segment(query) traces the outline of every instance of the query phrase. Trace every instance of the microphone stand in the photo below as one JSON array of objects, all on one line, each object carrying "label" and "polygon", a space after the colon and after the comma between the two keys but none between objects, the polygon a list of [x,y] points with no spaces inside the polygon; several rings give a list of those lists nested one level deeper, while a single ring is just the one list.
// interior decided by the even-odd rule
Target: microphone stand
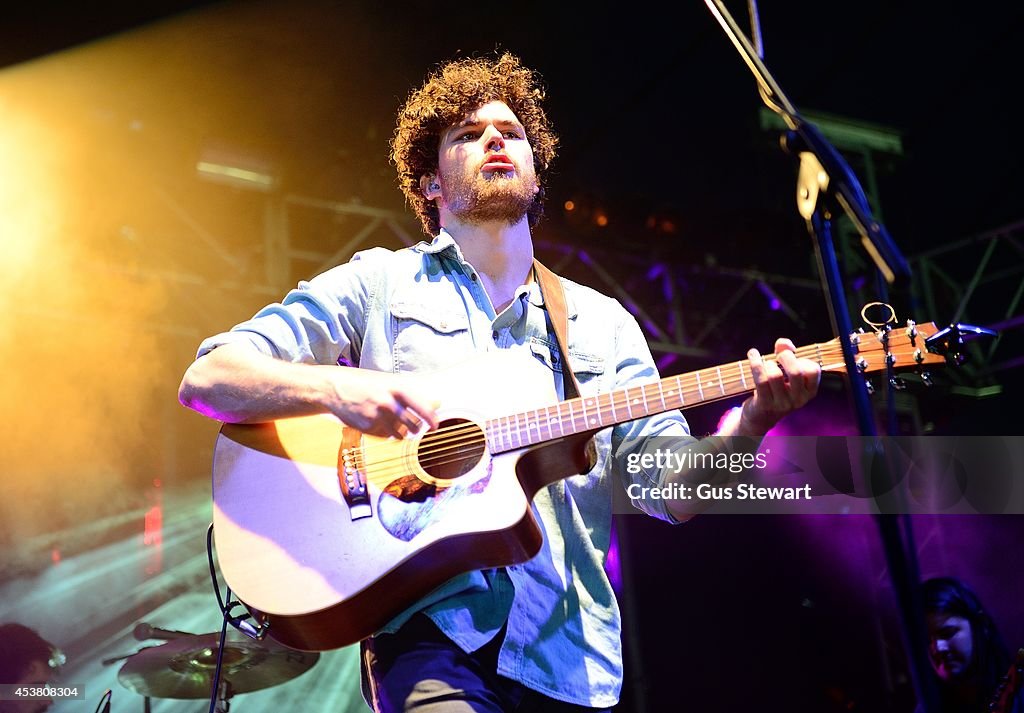
[{"label": "microphone stand", "polygon": [[[835,206],[845,212],[860,233],[862,245],[887,283],[900,286],[909,282],[910,267],[881,223],[874,219],[861,186],[847,163],[815,126],[803,118],[781,90],[740,28],[720,0],[704,1],[755,76],[761,97],[767,106],[782,117],[789,129],[783,141],[784,151],[799,158],[797,204],[813,241],[832,326],[841,344],[851,396],[864,449],[861,460],[867,479],[866,466],[873,456],[885,464],[887,459],[879,440],[863,374],[857,366],[852,343],[848,336],[852,333],[847,302],[832,240],[831,225]],[[937,687],[931,676],[926,644],[927,638],[917,562],[910,521],[905,508],[895,515],[875,514],[893,586],[902,615],[901,620],[911,673],[918,699],[926,713],[936,713],[940,710]],[[887,463],[884,472],[886,483],[880,492],[891,492],[891,468]]]}]

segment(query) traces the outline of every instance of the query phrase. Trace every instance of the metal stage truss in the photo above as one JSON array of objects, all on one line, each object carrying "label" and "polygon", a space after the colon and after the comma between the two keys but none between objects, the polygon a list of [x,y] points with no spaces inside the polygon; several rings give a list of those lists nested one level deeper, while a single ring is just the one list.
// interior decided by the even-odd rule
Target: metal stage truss
[{"label": "metal stage truss", "polygon": [[[801,276],[719,263],[709,256],[703,263],[684,262],[660,255],[656,247],[633,244],[608,244],[577,235],[554,218],[537,232],[537,256],[557,272],[619,299],[641,323],[661,369],[671,372],[740,357],[756,338],[768,334],[787,334],[806,340],[821,341],[828,338],[819,279],[809,270]],[[264,197],[263,237],[243,247],[229,247],[165,193],[162,200],[190,235],[179,242],[193,247],[176,258],[157,248],[150,259],[92,263],[95,270],[158,280],[182,295],[176,304],[193,304],[193,314],[208,314],[211,301],[235,314],[278,297],[300,281],[349,259],[354,252],[377,245],[398,249],[420,240],[419,228],[408,214],[354,203],[292,195]],[[961,321],[991,328],[1001,332],[999,340],[968,345],[969,359],[954,375],[959,390],[983,396],[997,388],[1000,376],[1024,364],[1016,331],[1024,324],[1024,225],[1023,221],[938,246],[909,258],[915,275],[908,301],[899,315],[941,323]],[[162,331],[193,339],[204,328],[222,329],[224,324],[174,323],[190,316],[180,312],[160,326]],[[327,241],[305,234],[326,221],[343,221],[345,231]],[[213,279],[202,267],[215,264],[222,275]],[[862,291],[853,297],[871,298]],[[144,235],[135,242],[148,243]]]}]

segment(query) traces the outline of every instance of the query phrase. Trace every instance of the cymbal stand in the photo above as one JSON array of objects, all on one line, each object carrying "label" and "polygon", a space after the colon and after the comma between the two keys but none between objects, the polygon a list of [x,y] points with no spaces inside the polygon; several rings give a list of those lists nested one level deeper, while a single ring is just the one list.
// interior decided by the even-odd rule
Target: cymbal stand
[{"label": "cymbal stand", "polygon": [[247,614],[240,616],[233,616],[230,611],[236,603],[231,600],[232,595],[230,587],[226,587],[226,598],[222,598],[220,587],[216,574],[213,553],[213,523],[207,529],[207,549],[209,569],[214,590],[223,618],[218,647],[217,658],[212,686],[209,713],[226,713],[230,707],[229,700],[233,694],[228,679],[221,680],[224,647],[226,642],[227,629],[230,624],[247,636],[255,640],[261,640],[265,635],[266,631],[264,627],[250,624],[243,620],[251,617]]},{"label": "cymbal stand", "polygon": [[219,682],[216,691],[216,701],[213,709],[214,713],[229,713],[230,709],[230,700],[233,696],[233,692],[230,680],[224,679]]},{"label": "cymbal stand", "polygon": [[[139,652],[154,647],[144,646],[137,651],[132,653],[104,659],[101,664],[105,666],[130,658]],[[151,713],[151,696],[144,696],[143,707],[144,713]]]}]

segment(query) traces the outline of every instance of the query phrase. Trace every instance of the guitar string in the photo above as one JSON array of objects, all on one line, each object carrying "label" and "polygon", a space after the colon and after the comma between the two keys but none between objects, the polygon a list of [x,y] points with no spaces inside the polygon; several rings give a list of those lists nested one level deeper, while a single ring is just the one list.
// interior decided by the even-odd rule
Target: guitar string
[{"label": "guitar string", "polygon": [[[448,437],[474,431],[479,427],[473,423],[465,423],[442,428],[432,432],[436,436],[431,440],[432,444],[444,443],[446,439],[436,438],[437,435],[444,434]],[[746,362],[736,362],[734,366],[726,366],[717,368],[727,374],[732,374],[731,369],[736,369],[740,374],[740,384],[743,380],[743,371],[746,366]],[[675,377],[668,377],[662,381],[668,381],[674,378],[681,380],[688,377],[696,378],[695,374],[702,372],[712,372],[711,368]],[[651,387],[659,386],[660,381],[653,384],[640,385],[623,389],[618,393],[642,388],[646,391]],[[559,408],[561,404],[569,403],[581,400],[577,398],[572,400],[538,408],[534,411],[548,410],[552,408]],[[812,346],[798,349],[798,353],[804,351],[809,354],[818,354],[816,347]],[[525,415],[530,411],[514,414],[503,418],[518,421],[518,417]],[[711,380],[701,383],[702,388],[706,383],[709,388],[716,388],[716,383]],[[507,432],[518,430],[510,424],[500,427]],[[765,357],[765,361],[776,361],[775,356]],[[585,397],[588,399],[601,399],[601,395],[596,397]],[[627,408],[624,400],[621,407]],[[502,419],[489,419],[496,422]],[[723,379],[723,384],[728,380]]]},{"label": "guitar string", "polygon": [[[437,458],[446,458],[449,453],[465,448],[474,447],[480,448],[480,444],[485,444],[487,439],[475,423],[466,423],[449,428],[445,438],[433,438],[429,446],[420,450],[419,462],[436,466],[464,460],[465,456],[460,455],[454,459],[438,461]],[[615,400],[603,399],[606,403],[600,404],[597,413],[601,422],[610,413],[614,420],[617,411],[626,406],[625,400],[617,405]],[[634,388],[643,389],[645,399],[651,391],[659,393],[659,383]],[[408,457],[404,455],[388,459],[383,459],[374,465],[386,464],[390,461],[403,464]],[[822,364],[823,370],[832,370],[843,367],[842,362]],[[713,399],[703,398],[700,403],[706,403],[737,394],[724,394]],[[722,387],[737,383],[734,378],[721,380]],[[521,430],[508,424],[499,428],[503,431]],[[747,365],[742,362],[737,365],[740,371]],[[698,394],[693,391],[687,391],[684,387],[684,405],[686,393]],[[726,367],[725,371],[731,375],[732,367]],[[490,429],[492,436],[509,434],[495,434],[494,429]],[[832,346],[825,348],[829,353],[834,351]],[[548,410],[553,407],[548,407],[536,411]],[[385,472],[384,477],[390,477],[390,473]],[[714,387],[709,380],[709,389]],[[402,467],[401,472],[406,472]]]},{"label": "guitar string", "polygon": [[[486,452],[487,439],[482,431],[476,430],[473,434],[464,437],[458,445],[451,445],[426,451],[430,455],[408,453],[401,456],[383,459],[374,463],[373,475],[365,478],[371,483],[380,487],[386,486],[397,478],[413,474],[411,457],[425,470],[435,470],[444,466],[472,460],[474,464],[480,460]],[[723,396],[706,399],[701,403],[709,403],[729,397],[731,393]],[[357,467],[364,469],[362,456],[355,459]],[[605,415],[610,413],[610,409],[602,408],[601,413]],[[527,442],[515,447],[525,447],[532,444]],[[431,474],[442,479],[447,479],[439,474]],[[457,475],[462,475],[467,469]]]},{"label": "guitar string", "polygon": [[[732,369],[739,370],[741,384],[744,380],[747,363],[742,361],[721,367],[704,369],[675,377],[681,381],[691,377],[698,380],[698,393],[706,384],[709,389],[733,384]],[[812,355],[822,358],[841,355],[841,349],[836,351],[835,340],[828,343],[797,348],[797,356]],[[473,423],[464,423],[432,431],[435,437],[431,439],[431,444],[444,444],[446,439],[436,437],[441,433],[448,437],[475,431],[478,427]],[[729,375],[730,379],[723,379],[719,382],[710,378],[705,382],[699,382],[699,374],[704,373],[717,373],[724,371]],[[652,386],[660,386],[661,382],[670,380],[674,377],[669,377],[659,382],[620,390],[619,393],[642,388],[646,394]],[[621,406],[617,406],[614,397],[610,403],[611,411],[624,407],[629,411],[628,396],[622,400]],[[834,370],[843,366],[842,362],[835,364],[821,364],[823,370]],[[535,412],[548,411],[553,408],[560,408],[560,404],[537,408]],[[519,428],[510,424],[499,427],[504,431],[511,432]],[[517,423],[520,417],[530,412],[505,417],[506,420],[515,419]],[[774,362],[778,359],[773,355],[768,355],[764,360]],[[880,344],[875,351],[883,350]],[[587,397],[588,400],[602,397]],[[702,398],[701,403],[709,400]],[[502,419],[492,419],[492,421],[499,421]],[[824,351],[818,348],[825,347]],[[873,351],[870,349],[861,351]]]},{"label": "guitar string", "polygon": [[[434,434],[434,438],[429,439],[432,445],[439,445],[452,442],[453,438],[457,438],[462,435],[472,433],[480,429],[477,424],[470,422],[442,428],[428,433],[425,437],[429,437],[430,433]],[[514,414],[503,418],[510,422],[498,427],[507,434],[519,429],[511,424],[512,420],[519,422],[519,418],[531,412],[527,411],[519,414]],[[729,375],[734,368],[740,372],[740,384],[743,380],[743,368],[747,363],[738,361],[737,366],[732,366],[718,367]],[[619,393],[625,392],[629,390],[642,389],[646,392],[652,387],[660,386],[661,382],[656,382],[652,384],[640,385],[621,390]],[[558,404],[540,407],[534,411],[548,410],[552,408],[559,408],[563,404],[581,401],[580,397]],[[696,371],[692,373],[675,377],[668,377],[663,381],[668,381],[674,378],[681,380],[687,377],[691,377],[696,378]],[[586,400],[602,400],[600,395],[595,397],[586,397]],[[709,388],[715,388],[710,380],[706,382]],[[775,361],[775,357],[766,357],[765,361]],[[626,398],[623,402],[620,408],[627,408],[626,403]],[[497,422],[503,419],[488,419],[492,422]],[[814,347],[805,347],[804,350],[810,351]],[[722,383],[725,384],[727,380],[723,378]],[[611,410],[615,410],[613,401]],[[437,437],[444,433],[444,438]],[[384,446],[376,446],[376,448],[384,448]],[[366,449],[371,448],[375,446],[367,446]],[[424,453],[425,449],[419,452]],[[358,449],[353,449],[353,453]]]},{"label": "guitar string", "polygon": [[[586,401],[604,401],[600,411],[602,418],[607,411],[615,412],[624,408],[630,410],[629,402],[639,400],[639,397],[627,395],[629,391],[643,390],[644,399],[652,390],[660,394],[662,382],[655,383],[632,387],[598,397],[587,397]],[[725,387],[731,388],[738,383],[742,384],[746,381],[745,377],[746,363],[741,361],[734,366],[719,367],[715,373],[722,371],[728,377],[718,381],[710,379],[700,383],[694,393],[698,393],[705,387],[710,390]],[[479,428],[475,423],[470,422],[442,428],[427,435],[432,446],[444,446],[463,435],[476,432]],[[489,429],[495,437],[506,436],[515,431],[522,430],[518,424],[522,417],[531,413],[528,411],[506,417],[489,420],[495,423],[506,420],[505,424],[498,423],[498,427]],[[579,400],[578,399],[535,409],[533,413],[548,412],[552,409],[561,410],[561,406]],[[843,366],[842,362],[822,364],[823,371],[834,370]],[[826,352],[819,355],[823,357],[839,356],[829,347]],[[697,378],[691,373],[676,378],[682,381],[688,377]],[[610,398],[615,393],[626,395],[623,399]],[[740,379],[737,383],[733,370],[739,373]],[[427,453],[430,449],[423,449],[420,453]],[[702,398],[701,404],[711,399]],[[727,394],[722,397],[726,397],[737,394]],[[668,377],[665,381],[669,381],[674,377]],[[578,413],[582,414],[585,410],[581,409]],[[711,372],[710,368],[702,371]]]},{"label": "guitar string", "polygon": [[[465,423],[432,432],[436,435],[428,445],[419,451],[418,462],[425,466],[436,467],[462,461],[469,457],[478,458],[481,454],[459,454],[459,450],[476,448],[482,450],[489,439],[475,423]],[[738,362],[733,365],[699,371],[724,374],[721,381],[709,380],[706,387],[710,389],[730,387],[745,383],[746,362]],[[375,483],[393,480],[394,475],[407,474],[406,463],[408,455],[381,459],[375,463],[375,474],[371,481]],[[628,396],[618,403],[615,399],[590,397],[586,400],[596,400],[598,404],[597,417],[601,423],[608,416],[616,417],[632,398]],[[841,355],[841,350],[833,342],[827,345],[814,345],[797,350],[798,352],[813,353],[823,359]],[[652,394],[656,402],[661,397],[663,383],[657,382],[632,388],[643,390],[644,401]],[[490,429],[488,434],[495,438],[507,437],[514,431],[523,431],[509,422]],[[380,449],[384,446],[370,446],[353,450],[359,466],[363,468],[364,456],[370,456],[370,451]],[[685,384],[681,384],[684,406],[687,394],[697,395],[705,384],[698,381],[698,387],[687,389]],[[845,366],[843,362],[821,364],[823,371],[830,371]],[[712,399],[702,398],[700,404],[742,393],[738,392],[721,395]],[[692,375],[697,382],[697,375],[688,374],[677,377],[681,382]],[[560,407],[556,406],[537,408],[536,413]],[[765,360],[778,361],[774,356],[769,355]],[[523,447],[531,443],[528,436]],[[398,468],[387,469],[392,464]],[[520,417],[530,412],[515,415]],[[437,437],[443,431],[445,436]],[[818,346],[825,347],[819,352]],[[492,423],[500,420],[493,418]]]},{"label": "guitar string", "polygon": [[[367,481],[379,487],[393,482],[397,477],[411,474],[408,465],[410,457],[415,457],[417,462],[424,470],[435,469],[448,465],[465,461],[471,457],[476,462],[486,451],[487,438],[478,428],[474,433],[464,438],[456,445],[450,445],[440,448],[434,448],[428,451],[421,450],[418,457],[411,453],[379,460],[374,463],[373,475],[367,477]],[[464,451],[476,447],[477,454],[465,454]],[[363,468],[362,458],[355,458],[358,467]],[[601,414],[611,414],[611,409],[601,408]],[[709,403],[722,397],[717,397],[713,399],[708,399],[701,403]],[[531,443],[525,442],[519,447],[525,447]],[[696,396],[696,391],[691,392]]]}]

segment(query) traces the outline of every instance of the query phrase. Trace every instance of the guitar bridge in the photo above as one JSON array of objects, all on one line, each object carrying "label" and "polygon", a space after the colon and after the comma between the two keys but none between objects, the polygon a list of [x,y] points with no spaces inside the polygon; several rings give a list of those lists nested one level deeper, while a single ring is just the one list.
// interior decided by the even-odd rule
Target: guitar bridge
[{"label": "guitar bridge", "polygon": [[352,521],[372,516],[372,510],[366,484],[366,479],[363,471],[359,432],[354,429],[345,429],[341,446],[338,453],[337,471],[342,494],[348,506]]}]

